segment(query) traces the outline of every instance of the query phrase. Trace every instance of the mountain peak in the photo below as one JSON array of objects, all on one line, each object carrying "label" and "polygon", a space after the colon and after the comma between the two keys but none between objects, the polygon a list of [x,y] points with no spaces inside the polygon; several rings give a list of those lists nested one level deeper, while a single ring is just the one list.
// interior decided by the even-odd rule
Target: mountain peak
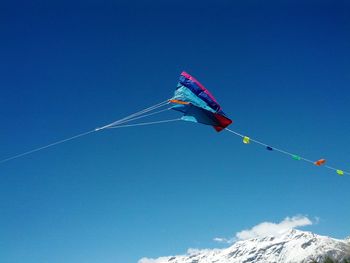
[{"label": "mountain peak", "polygon": [[350,244],[348,241],[335,239],[329,237],[317,235],[311,232],[292,229],[279,235],[254,238],[246,240],[238,241],[231,246],[225,249],[199,250],[191,250],[185,255],[157,258],[159,259],[141,259],[138,263],[205,263],[209,262],[224,263],[261,263],[265,262],[292,263],[305,263],[310,261],[311,259],[320,262],[327,256],[339,260],[346,258],[350,258]]}]

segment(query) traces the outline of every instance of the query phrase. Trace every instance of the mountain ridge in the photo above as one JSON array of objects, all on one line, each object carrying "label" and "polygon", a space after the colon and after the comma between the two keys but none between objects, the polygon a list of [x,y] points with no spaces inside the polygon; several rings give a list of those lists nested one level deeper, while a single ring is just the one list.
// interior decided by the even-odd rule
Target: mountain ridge
[{"label": "mountain ridge", "polygon": [[207,249],[201,250],[191,249],[184,255],[161,257],[156,259],[144,258],[140,259],[138,263],[230,263],[298,263],[321,262],[328,257],[341,262],[343,260],[350,259],[350,239],[343,240],[315,234],[311,232],[292,229],[286,232],[273,236],[258,237],[245,240],[238,241],[229,247],[221,249]]}]

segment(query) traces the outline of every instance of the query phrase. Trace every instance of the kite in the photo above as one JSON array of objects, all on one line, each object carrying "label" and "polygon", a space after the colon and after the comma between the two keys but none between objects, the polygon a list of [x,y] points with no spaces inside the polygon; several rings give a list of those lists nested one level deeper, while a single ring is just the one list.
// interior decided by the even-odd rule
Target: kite
[{"label": "kite", "polygon": [[178,84],[173,98],[168,101],[172,103],[177,105],[171,108],[181,112],[185,114],[181,117],[182,120],[195,122],[213,126],[217,132],[221,131],[233,122],[225,114],[222,110],[221,107],[211,93],[198,81],[193,77],[186,72],[182,72],[180,76]]},{"label": "kite", "polygon": [[[108,124],[94,129],[38,148],[0,160],[0,164],[44,149],[81,137],[93,133],[109,129],[132,127],[150,125],[180,121],[187,121],[212,126],[218,132],[225,130],[237,136],[241,137],[243,143],[247,145],[253,143],[263,146],[268,152],[275,152],[290,156],[293,160],[304,161],[319,167],[324,167],[328,169],[333,170],[341,177],[345,174],[350,175],[350,172],[342,170],[326,165],[326,159],[320,159],[313,161],[298,155],[256,140],[228,128],[228,126],[232,124],[232,120],[224,113],[221,106],[211,93],[195,78],[186,72],[182,72],[175,90],[173,97],[164,101]],[[170,110],[178,111],[182,116],[178,118],[154,121],[134,123],[143,118],[147,118]]]}]

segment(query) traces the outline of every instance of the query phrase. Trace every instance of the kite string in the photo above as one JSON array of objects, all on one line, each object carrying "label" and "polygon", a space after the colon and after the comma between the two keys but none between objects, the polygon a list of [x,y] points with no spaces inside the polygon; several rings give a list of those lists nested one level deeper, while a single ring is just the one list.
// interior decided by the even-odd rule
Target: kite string
[{"label": "kite string", "polygon": [[[254,139],[250,138],[249,139],[249,140],[265,147],[270,147],[274,150],[283,154],[293,157],[297,156],[294,154],[278,148],[272,147],[269,145]],[[240,137],[244,138],[247,137],[239,133],[228,128],[226,128],[224,129],[231,133],[232,133]],[[298,156],[300,159],[301,160],[314,164],[314,161],[308,159],[300,156]],[[325,168],[330,169],[336,171],[340,170],[339,169],[326,165],[324,165]],[[345,171],[341,171],[345,174],[346,174],[350,175],[350,172]]]},{"label": "kite string", "polygon": [[[16,155],[0,160],[0,164],[4,163],[11,160],[22,157],[23,156],[28,155],[32,153],[37,152],[56,145],[61,144],[74,139],[99,131],[106,128],[110,126],[111,124],[109,124],[100,128],[96,128],[96,129],[81,133],[77,135],[51,143],[47,145],[36,148]],[[146,117],[145,115],[140,117],[140,115],[156,109],[165,105],[169,103],[169,100],[167,100],[162,102],[135,113],[116,121],[112,123],[114,125],[117,123],[124,123],[127,121],[131,121],[130,119],[134,120],[142,117]],[[152,115],[159,113],[166,110],[163,110],[158,112],[154,112]],[[171,108],[166,109],[167,110]]]},{"label": "kite string", "polygon": [[80,137],[87,135],[91,133],[96,132],[96,130],[91,130],[86,132],[85,132],[68,138],[57,141],[41,147],[19,154],[13,156],[2,160],[1,159],[0,163],[3,163],[11,160],[14,159],[30,154],[47,148],[63,143]]}]

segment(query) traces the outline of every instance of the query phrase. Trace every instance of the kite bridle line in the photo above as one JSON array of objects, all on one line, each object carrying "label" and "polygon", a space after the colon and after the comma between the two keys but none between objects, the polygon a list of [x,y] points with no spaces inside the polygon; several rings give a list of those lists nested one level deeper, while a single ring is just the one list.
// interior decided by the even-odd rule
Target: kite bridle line
[{"label": "kite bridle line", "polygon": [[[158,114],[169,110],[172,108],[170,107],[158,111],[146,114],[139,116],[138,116],[121,121],[116,124],[110,125],[106,125],[106,127],[102,129],[108,129],[110,128],[117,127],[118,127],[122,124],[126,123],[143,118]],[[96,130],[98,131],[101,130],[101,129]]]},{"label": "kite bridle line", "polygon": [[[313,164],[315,163],[315,162],[306,158],[302,157],[298,155],[298,156],[294,154],[289,152],[272,146],[256,140],[249,137],[249,141],[250,141],[265,147],[269,147],[275,151],[276,151],[294,158],[296,156],[297,156],[299,161],[300,160]],[[239,133],[228,128],[225,128],[225,130],[242,138],[246,138],[247,137]],[[332,167],[328,165],[323,165],[324,168],[330,169],[338,172],[339,170],[339,169]],[[343,174],[345,174],[350,175],[350,172],[344,171],[342,169]]]},{"label": "kite bridle line", "polygon": [[180,118],[174,118],[176,119],[171,119],[158,121],[150,122],[139,123],[126,125],[121,125],[110,127],[106,128],[108,129],[112,129],[121,128],[129,127],[142,126],[156,124],[172,122],[183,120]]},{"label": "kite bridle line", "polygon": [[169,104],[171,99],[169,99],[164,101],[147,108],[140,111],[132,114],[121,119],[113,122],[104,126],[95,129],[96,131],[100,130],[113,126],[117,125],[120,123],[124,123],[130,119],[141,115],[148,112],[152,111],[156,109],[164,106],[168,104]]},{"label": "kite bridle line", "polygon": [[[164,112],[171,108],[168,108],[151,113],[149,112],[153,111],[170,103],[170,99],[164,101],[149,107],[118,120],[104,126],[85,132],[75,135],[71,137],[54,142],[47,145],[36,148],[16,155],[0,160],[0,164],[4,163],[8,161],[22,157],[42,150],[49,148],[53,146],[67,142],[89,134],[97,132],[109,128],[118,128],[120,124],[125,124],[125,123],[146,117]],[[174,121],[180,119],[172,119],[174,120],[169,120],[154,122],[145,123],[131,124],[127,126],[126,125],[122,125],[119,127],[128,127],[146,125],[150,125],[160,123],[164,123]]]}]

